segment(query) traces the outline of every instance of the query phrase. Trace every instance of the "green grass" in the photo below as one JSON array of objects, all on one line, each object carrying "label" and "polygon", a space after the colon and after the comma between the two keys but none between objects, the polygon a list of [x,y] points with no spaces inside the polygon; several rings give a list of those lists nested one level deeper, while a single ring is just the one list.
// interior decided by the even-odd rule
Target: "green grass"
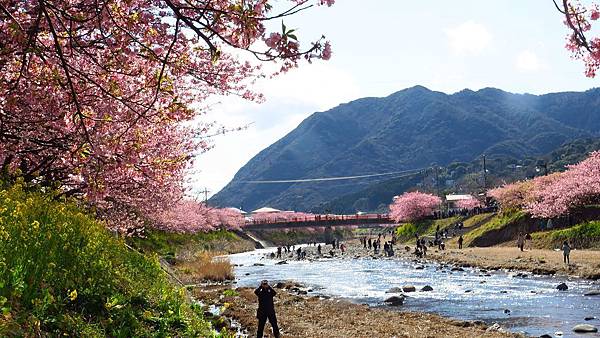
[{"label": "green grass", "polygon": [[504,227],[517,221],[522,218],[526,217],[525,213],[521,211],[516,212],[507,212],[498,214],[489,221],[477,228],[467,233],[463,236],[465,245],[467,246],[477,238],[486,233],[490,231],[504,228]]},{"label": "green grass", "polygon": [[163,337],[174,336],[181,337],[216,336],[209,323],[202,318],[202,309],[187,303],[183,289],[173,287],[160,267],[156,257],[148,257],[126,248],[124,242],[110,234],[103,225],[85,212],[73,201],[57,200],[54,193],[27,192],[21,181],[10,186],[0,185],[0,336],[5,337],[69,336],[74,337]]},{"label": "green grass", "polygon": [[233,232],[225,230],[214,231],[205,233],[201,232],[194,234],[189,234],[171,233],[155,230],[147,230],[145,238],[132,238],[128,240],[131,244],[145,252],[153,252],[167,258],[174,258],[179,250],[185,249],[198,252],[205,251],[229,253],[235,253],[254,249],[254,243],[242,239]]},{"label": "green grass", "polygon": [[410,241],[417,233],[419,236],[428,235],[434,235],[438,225],[440,230],[444,229],[451,226],[457,222],[462,218],[459,216],[455,216],[448,218],[433,220],[425,220],[412,223],[406,223],[400,226],[396,230],[396,235],[401,242]]},{"label": "green grass", "polygon": [[480,214],[472,216],[467,219],[463,221],[464,228],[470,228],[474,226],[492,215],[492,213],[482,213],[484,214]]},{"label": "green grass", "polygon": [[563,241],[568,241],[573,246],[577,248],[600,248],[600,221],[592,221],[590,222],[582,223],[566,229],[539,232],[532,234],[533,240],[537,247],[550,248],[560,247]]},{"label": "green grass", "polygon": [[[288,245],[292,245],[311,242],[315,241],[320,242],[325,241],[327,235],[323,232],[318,232],[302,230],[290,230],[286,231],[274,229],[273,230],[255,231],[260,238],[277,246]],[[353,231],[349,229],[338,229],[333,230],[331,234],[332,238],[343,239],[353,237]]]}]

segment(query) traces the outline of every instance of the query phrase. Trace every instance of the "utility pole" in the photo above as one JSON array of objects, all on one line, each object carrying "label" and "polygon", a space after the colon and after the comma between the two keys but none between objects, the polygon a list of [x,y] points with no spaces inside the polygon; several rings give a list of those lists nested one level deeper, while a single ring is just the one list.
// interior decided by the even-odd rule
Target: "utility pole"
[{"label": "utility pole", "polygon": [[437,166],[435,166],[435,174],[436,186],[437,196],[440,196],[439,179],[439,172],[438,174],[439,167]]},{"label": "utility pole", "polygon": [[206,204],[208,197],[207,198],[208,194],[211,191],[208,191],[206,187],[205,187],[204,191],[202,191],[204,194],[204,201]]},{"label": "utility pole", "polygon": [[484,193],[487,192],[487,180],[486,173],[487,175],[486,162],[486,155],[483,155],[483,181]]}]

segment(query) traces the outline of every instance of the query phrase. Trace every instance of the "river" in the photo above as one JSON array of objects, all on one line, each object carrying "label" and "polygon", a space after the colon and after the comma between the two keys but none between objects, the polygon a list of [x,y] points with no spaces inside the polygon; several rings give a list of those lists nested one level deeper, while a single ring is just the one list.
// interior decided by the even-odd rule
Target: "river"
[{"label": "river", "polygon": [[[434,262],[418,262],[408,259],[385,259],[359,258],[306,260],[302,261],[288,260],[288,264],[276,265],[277,260],[264,259],[265,253],[273,252],[272,248],[230,255],[231,262],[236,265],[235,272],[238,286],[256,287],[261,279],[273,281],[293,280],[304,284],[313,290],[310,294],[338,297],[373,306],[383,306],[382,301],[391,295],[386,293],[390,288],[413,284],[418,290],[425,285],[433,286],[433,291],[408,293],[407,298],[401,310],[429,312],[461,320],[482,320],[489,324],[497,323],[513,332],[521,332],[529,335],[556,334],[562,332],[564,337],[580,336],[571,331],[574,325],[584,323],[598,326],[600,322],[600,296],[584,296],[584,292],[600,289],[600,283],[571,277],[550,277],[502,271],[485,271],[475,268],[466,268],[462,271],[450,271],[451,267],[446,267]],[[555,286],[564,281],[569,287],[568,291],[558,291]],[[585,334],[584,337],[600,337],[600,334]],[[584,318],[593,316],[597,319],[585,322]],[[255,263],[264,264],[256,267]]]}]

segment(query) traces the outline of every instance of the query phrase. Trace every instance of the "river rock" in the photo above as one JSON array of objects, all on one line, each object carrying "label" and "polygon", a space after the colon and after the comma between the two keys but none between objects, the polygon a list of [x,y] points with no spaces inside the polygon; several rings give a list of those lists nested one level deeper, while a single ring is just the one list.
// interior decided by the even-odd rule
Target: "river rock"
[{"label": "river rock", "polygon": [[470,289],[466,290],[463,292],[467,293],[471,293],[473,291]]},{"label": "river rock", "polygon": [[424,268],[424,266],[416,266],[415,269],[418,270],[423,270]]},{"label": "river rock", "polygon": [[505,309],[504,312],[505,314],[509,314],[512,312],[508,309]]},{"label": "river rock", "polygon": [[552,338],[552,336],[548,334],[544,334],[540,336],[538,337],[540,338]]},{"label": "river rock", "polygon": [[403,292],[402,288],[398,287],[394,287],[390,288],[390,289],[385,292],[387,293],[401,293]]},{"label": "river rock", "polygon": [[278,265],[288,264],[287,261],[283,260],[284,261],[280,261],[275,264]]},{"label": "river rock", "polygon": [[574,326],[572,330],[577,333],[593,333],[598,332],[598,330],[595,326],[587,324],[579,324],[575,326]]},{"label": "river rock", "polygon": [[431,286],[427,285],[422,288],[421,289],[422,292],[433,291],[433,288]]},{"label": "river rock", "polygon": [[460,267],[454,267],[450,270],[453,271],[464,271],[464,269]]},{"label": "river rock", "polygon": [[502,294],[506,294],[509,292],[505,290],[503,290],[499,292]]},{"label": "river rock", "polygon": [[414,292],[416,291],[416,287],[411,285],[406,285],[402,287],[402,290],[405,292]]},{"label": "river rock", "polygon": [[264,264],[260,263],[254,263],[253,266],[264,266]]},{"label": "river rock", "polygon": [[585,317],[584,320],[588,321],[596,319],[596,317],[592,316],[588,317]]},{"label": "river rock", "polygon": [[393,296],[388,298],[383,302],[391,306],[398,306],[403,305],[405,298],[404,296]]},{"label": "river rock", "polygon": [[558,289],[560,291],[566,291],[568,289],[568,285],[567,287],[566,283],[561,283],[555,288]]},{"label": "river rock", "polygon": [[486,330],[486,332],[501,332],[499,333],[507,332],[497,323],[492,324],[494,325],[489,326]]},{"label": "river rock", "polygon": [[586,296],[596,296],[600,295],[600,290],[593,290],[588,292],[587,292],[583,295]]}]

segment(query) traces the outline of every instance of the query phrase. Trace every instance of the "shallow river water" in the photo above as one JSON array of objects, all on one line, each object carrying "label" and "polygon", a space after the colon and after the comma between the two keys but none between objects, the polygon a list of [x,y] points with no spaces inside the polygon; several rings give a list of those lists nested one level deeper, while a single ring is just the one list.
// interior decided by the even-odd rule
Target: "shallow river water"
[{"label": "shallow river water", "polygon": [[[483,273],[477,268],[466,268],[462,271],[450,271],[452,267],[444,267],[435,262],[419,263],[406,259],[373,259],[369,257],[356,259],[324,259],[311,262],[290,260],[285,265],[275,265],[277,260],[263,259],[266,252],[273,252],[273,248],[253,251],[229,256],[232,263],[237,265],[235,270],[238,286],[257,286],[260,280],[267,279],[274,282],[288,280],[300,282],[314,290],[312,294],[338,297],[375,306],[382,305],[382,301],[391,295],[385,293],[389,288],[413,284],[418,290],[425,285],[433,286],[433,292],[408,292],[406,301],[400,309],[435,313],[448,317],[464,320],[482,320],[489,324],[498,323],[510,331],[534,335],[563,333],[563,337],[579,336],[571,331],[574,325],[584,323],[600,327],[600,296],[582,296],[587,291],[600,289],[600,283],[581,279],[565,277],[546,277],[529,275],[520,278],[516,272],[491,271]],[[558,291],[555,286],[564,281],[570,288],[566,291]],[[600,334],[586,334],[581,337],[600,337]],[[585,316],[597,318],[590,321],[584,321]],[[265,266],[253,266],[256,262]],[[414,268],[423,265],[423,270]]]}]

